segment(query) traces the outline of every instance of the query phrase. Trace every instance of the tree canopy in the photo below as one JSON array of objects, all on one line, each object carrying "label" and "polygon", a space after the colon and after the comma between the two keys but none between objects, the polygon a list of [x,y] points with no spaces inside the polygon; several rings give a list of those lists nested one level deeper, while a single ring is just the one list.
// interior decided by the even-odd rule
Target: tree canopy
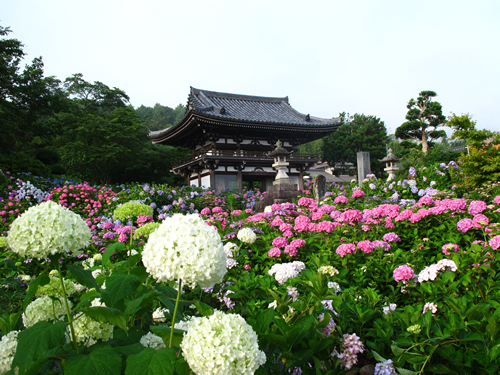
[{"label": "tree canopy", "polygon": [[446,136],[445,130],[436,130],[446,122],[446,118],[442,113],[442,107],[440,103],[431,100],[438,95],[432,91],[421,91],[417,100],[411,98],[407,105],[408,111],[406,117],[407,121],[397,128],[395,133],[396,137],[405,140],[409,139],[414,140],[421,144],[423,153],[427,154],[429,147],[429,141],[437,139]]},{"label": "tree canopy", "polygon": [[381,178],[384,173],[383,169],[385,166],[378,160],[383,158],[386,154],[386,145],[388,141],[387,132],[384,122],[375,116],[361,114],[357,114],[350,116],[344,112],[339,114],[342,124],[337,131],[323,138],[322,155],[323,160],[327,161],[334,168],[334,173],[339,174],[347,174],[349,170],[347,163],[357,164],[357,153],[362,151],[370,153],[371,171]]}]

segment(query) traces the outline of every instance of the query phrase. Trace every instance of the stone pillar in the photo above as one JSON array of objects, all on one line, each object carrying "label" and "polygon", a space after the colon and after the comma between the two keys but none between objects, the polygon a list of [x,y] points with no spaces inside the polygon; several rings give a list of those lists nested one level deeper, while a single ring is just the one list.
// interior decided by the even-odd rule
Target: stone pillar
[{"label": "stone pillar", "polygon": [[358,152],[357,155],[357,163],[358,179],[358,183],[361,187],[363,179],[365,179],[366,175],[371,173],[370,160],[370,156],[369,152]]},{"label": "stone pillar", "polygon": [[237,188],[238,190],[242,190],[243,189],[242,180],[242,173],[241,169],[238,169],[237,172]]}]

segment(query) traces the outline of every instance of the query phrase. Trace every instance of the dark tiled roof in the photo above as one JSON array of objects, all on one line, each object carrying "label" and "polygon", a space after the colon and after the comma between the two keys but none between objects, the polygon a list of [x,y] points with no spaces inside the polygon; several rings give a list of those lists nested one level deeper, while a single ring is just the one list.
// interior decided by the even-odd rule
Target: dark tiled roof
[{"label": "dark tiled roof", "polygon": [[174,131],[185,122],[189,114],[197,114],[205,117],[227,121],[241,122],[259,124],[280,125],[304,128],[308,127],[320,129],[336,127],[340,125],[340,118],[325,119],[303,114],[297,111],[291,107],[288,101],[288,97],[266,97],[243,95],[224,93],[202,90],[191,87],[186,112],[182,120],[177,124],[171,127],[157,131],[151,131],[149,135],[149,139],[156,139],[172,133]]},{"label": "dark tiled roof", "polygon": [[339,119],[326,119],[318,118],[303,114],[293,109],[290,105],[287,97],[266,97],[242,95],[224,93],[202,90],[191,87],[191,91],[188,102],[194,111],[201,112],[207,115],[228,119],[277,124],[294,124],[306,126],[324,125],[333,125],[339,123]]}]

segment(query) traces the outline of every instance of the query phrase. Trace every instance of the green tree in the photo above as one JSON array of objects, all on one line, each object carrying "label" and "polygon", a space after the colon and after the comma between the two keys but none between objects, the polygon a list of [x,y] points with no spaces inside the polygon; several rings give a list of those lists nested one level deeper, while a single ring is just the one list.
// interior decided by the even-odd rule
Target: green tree
[{"label": "green tree", "polygon": [[335,167],[334,172],[338,174],[342,174],[348,171],[347,163],[357,164],[357,153],[362,151],[370,153],[371,167],[372,172],[381,177],[384,173],[383,168],[386,166],[378,161],[386,155],[386,144],[388,141],[387,130],[383,121],[376,117],[362,114],[357,114],[350,116],[344,112],[339,114],[343,123],[337,131],[323,138],[322,159],[328,162],[330,165]]},{"label": "green tree", "polygon": [[0,40],[0,125],[2,132],[0,139],[0,165],[4,170],[29,171],[36,173],[50,173],[50,171],[36,156],[38,152],[46,143],[45,137],[48,131],[48,119],[58,108],[64,98],[59,86],[60,82],[53,77],[44,77],[42,58],[35,58],[31,64],[27,64],[22,71],[20,65],[24,55],[22,43],[18,40],[5,38],[10,32],[9,28],[0,27],[0,36],[5,37]]},{"label": "green tree", "polygon": [[442,107],[440,103],[431,100],[438,95],[432,91],[421,91],[417,100],[411,98],[407,105],[408,111],[406,117],[407,121],[397,128],[395,133],[396,137],[405,140],[409,139],[414,140],[421,144],[423,153],[427,154],[429,147],[429,142],[446,136],[445,130],[437,130],[437,128],[445,124],[446,119],[442,112]]},{"label": "green tree", "polygon": [[452,114],[448,119],[447,125],[453,129],[452,139],[457,139],[467,142],[468,146],[468,152],[463,152],[459,162],[465,177],[462,187],[466,190],[480,187],[488,182],[494,182],[500,180],[500,154],[499,150],[500,140],[500,133],[487,130],[480,130],[476,129],[476,123],[469,114],[464,114],[460,116]]}]

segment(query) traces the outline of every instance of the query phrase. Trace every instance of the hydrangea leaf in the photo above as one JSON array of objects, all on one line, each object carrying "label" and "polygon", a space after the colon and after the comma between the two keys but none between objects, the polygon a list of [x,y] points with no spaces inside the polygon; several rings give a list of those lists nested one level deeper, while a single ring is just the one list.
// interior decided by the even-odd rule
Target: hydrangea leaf
[{"label": "hydrangea leaf", "polygon": [[127,363],[125,375],[173,375],[175,370],[174,365],[176,359],[175,350],[173,349],[166,349],[156,350],[152,348],[146,348],[138,354],[130,355],[127,359]]},{"label": "hydrangea leaf", "polygon": [[107,248],[107,249],[102,256],[102,265],[106,265],[110,258],[113,254],[114,252],[118,253],[122,251],[125,245],[124,244],[120,242],[115,242],[117,243],[110,244]]},{"label": "hydrangea leaf", "polygon": [[39,286],[42,286],[47,284],[51,281],[50,280],[49,276],[44,273],[41,273],[40,275],[30,282],[29,288],[28,288],[26,296],[23,302],[23,309],[25,310],[27,306],[27,305],[31,303],[37,291]]},{"label": "hydrangea leaf", "polygon": [[66,340],[65,338],[66,326],[64,322],[59,321],[53,324],[45,321],[42,321],[23,331],[18,334],[18,341],[16,353],[12,364],[12,368],[19,366],[19,373],[24,374],[31,374],[43,360],[45,354],[49,351],[64,344]]},{"label": "hydrangea leaf", "polygon": [[91,289],[91,288],[95,288],[96,290],[100,290],[100,288],[98,284],[92,275],[92,272],[88,270],[82,269],[84,268],[80,266],[75,264],[72,264],[67,267],[70,272],[76,280],[79,283]]},{"label": "hydrangea leaf", "polygon": [[115,272],[111,276],[106,279],[106,293],[108,296],[112,306],[114,306],[116,303],[133,294],[141,283],[140,279],[137,275],[133,274],[126,274]]},{"label": "hydrangea leaf", "polygon": [[117,326],[121,328],[126,331],[126,318],[124,314],[120,310],[112,308],[106,307],[96,306],[98,307],[92,307],[85,311],[85,315],[86,315],[95,320]]},{"label": "hydrangea leaf", "polygon": [[67,359],[64,363],[64,367],[66,375],[117,375],[121,374],[121,368],[122,360],[120,356],[113,350],[111,346],[107,345],[91,351],[89,355],[81,354]]}]

